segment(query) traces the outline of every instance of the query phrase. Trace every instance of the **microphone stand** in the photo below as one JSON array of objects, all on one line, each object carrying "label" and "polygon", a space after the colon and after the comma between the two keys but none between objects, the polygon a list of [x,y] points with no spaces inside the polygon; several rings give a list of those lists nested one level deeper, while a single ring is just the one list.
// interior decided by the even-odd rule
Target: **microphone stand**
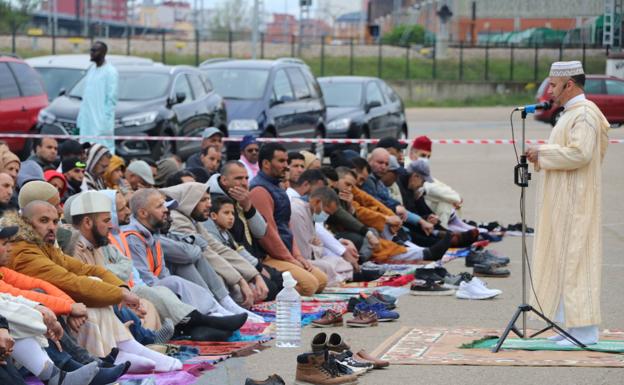
[{"label": "microphone stand", "polygon": [[[587,347],[539,311],[527,303],[527,285],[526,276],[528,260],[528,254],[526,248],[526,204],[525,190],[528,186],[531,178],[525,153],[525,143],[526,119],[528,112],[534,112],[535,108],[526,108],[521,110],[522,125],[521,148],[520,162],[514,168],[514,183],[521,188],[521,210],[522,236],[522,304],[519,305],[496,345],[491,351],[496,354],[499,351],[511,332],[523,339],[527,338],[527,313],[532,313],[546,322],[547,326],[541,330],[529,336],[528,338],[532,338],[548,330],[553,329],[581,348]],[[522,314],[522,330],[518,330],[516,323]]]}]

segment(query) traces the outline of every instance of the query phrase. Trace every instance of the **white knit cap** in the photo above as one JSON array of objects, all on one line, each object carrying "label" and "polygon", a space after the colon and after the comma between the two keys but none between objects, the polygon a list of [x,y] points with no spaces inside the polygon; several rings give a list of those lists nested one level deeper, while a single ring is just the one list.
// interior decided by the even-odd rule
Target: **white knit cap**
[{"label": "white knit cap", "polygon": [[551,66],[549,76],[552,77],[568,77],[585,74],[584,73],[581,61],[568,61],[564,62],[562,61],[560,62],[554,62]]},{"label": "white knit cap", "polygon": [[71,202],[70,213],[72,217],[78,215],[100,213],[111,212],[112,208],[112,201],[105,193],[98,191],[87,191],[80,194]]}]

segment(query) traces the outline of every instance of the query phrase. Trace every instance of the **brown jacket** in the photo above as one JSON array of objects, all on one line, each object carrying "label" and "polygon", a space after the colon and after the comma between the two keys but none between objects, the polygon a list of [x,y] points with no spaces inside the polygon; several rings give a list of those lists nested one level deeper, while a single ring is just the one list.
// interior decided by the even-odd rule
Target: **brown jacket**
[{"label": "brown jacket", "polygon": [[[11,220],[20,227],[16,240],[12,245],[8,267],[20,273],[46,281],[54,285],[70,296],[75,301],[84,303],[88,307],[103,307],[120,303],[122,299],[122,288],[125,283],[103,267],[85,264],[74,258],[65,254],[58,248],[52,245],[46,244],[33,228],[15,215]],[[89,277],[95,277],[101,280],[95,279]]]}]

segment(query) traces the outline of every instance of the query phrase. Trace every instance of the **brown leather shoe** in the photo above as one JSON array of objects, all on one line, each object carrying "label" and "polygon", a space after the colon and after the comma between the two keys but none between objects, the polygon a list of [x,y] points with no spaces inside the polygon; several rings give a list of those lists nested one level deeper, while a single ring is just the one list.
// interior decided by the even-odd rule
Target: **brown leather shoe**
[{"label": "brown leather shoe", "polygon": [[311,347],[313,352],[319,352],[323,351],[327,349],[327,344],[328,338],[327,334],[323,332],[324,333],[319,333],[315,335],[311,343]]},{"label": "brown leather shoe", "polygon": [[340,374],[337,366],[334,360],[329,357],[327,351],[324,352],[306,353],[297,356],[297,364],[295,381],[295,385],[353,385],[357,384],[357,376]]},{"label": "brown leather shoe", "polygon": [[352,327],[357,327],[361,328],[373,326],[377,326],[378,321],[376,313],[371,311],[360,311],[355,309],[353,313],[354,317],[346,321],[347,326]]},{"label": "brown leather shoe", "polygon": [[336,327],[343,326],[343,318],[341,314],[332,310],[327,310],[323,316],[319,319],[312,321],[311,326],[321,328]]},{"label": "brown leather shoe", "polygon": [[372,363],[374,365],[374,369],[379,369],[387,367],[390,365],[390,362],[388,361],[378,359],[372,356],[362,349],[353,356],[357,361],[366,362]]},{"label": "brown leather shoe", "polygon": [[327,343],[327,349],[330,351],[334,352],[341,353],[346,350],[350,350],[350,346],[346,343],[340,335],[336,333],[332,333],[329,338],[328,342]]}]

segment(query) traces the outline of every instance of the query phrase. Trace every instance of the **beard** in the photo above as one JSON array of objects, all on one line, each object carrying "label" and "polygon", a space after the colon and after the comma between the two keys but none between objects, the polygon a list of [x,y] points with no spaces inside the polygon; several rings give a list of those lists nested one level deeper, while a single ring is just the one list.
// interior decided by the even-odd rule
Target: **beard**
[{"label": "beard", "polygon": [[160,233],[163,234],[167,234],[169,231],[171,227],[173,221],[172,220],[170,217],[167,217],[160,229]]},{"label": "beard", "polygon": [[82,182],[74,179],[68,179],[67,181],[74,191],[78,191],[79,192],[81,188]]},{"label": "beard", "polygon": [[96,227],[93,227],[91,231],[94,242],[94,246],[95,248],[99,248],[105,246],[109,244],[109,240],[107,235],[105,236],[104,236],[98,232]]},{"label": "beard", "polygon": [[155,218],[151,217],[148,219],[149,225],[154,232],[161,231],[166,226],[165,223],[167,221],[161,221]]}]

